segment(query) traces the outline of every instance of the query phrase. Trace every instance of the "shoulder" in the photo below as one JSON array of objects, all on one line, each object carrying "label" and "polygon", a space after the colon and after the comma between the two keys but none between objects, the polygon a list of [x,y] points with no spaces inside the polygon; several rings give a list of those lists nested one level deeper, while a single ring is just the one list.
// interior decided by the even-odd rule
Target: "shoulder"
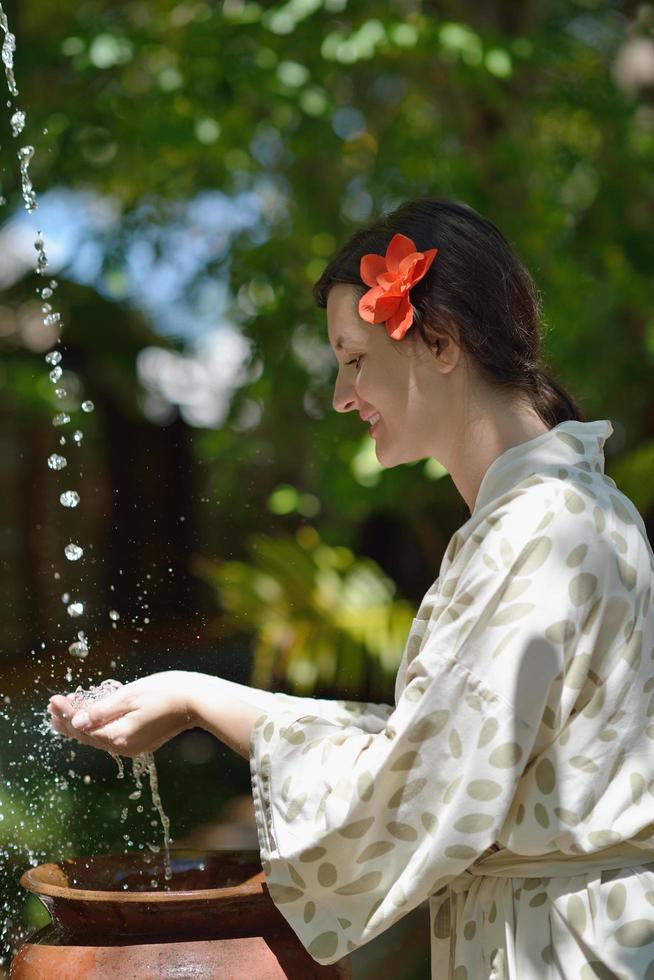
[{"label": "shoulder", "polygon": [[576,475],[572,467],[564,472],[558,467],[552,471],[535,474],[518,483],[459,529],[450,541],[440,574],[473,569],[493,573],[516,570],[516,562],[528,562],[531,566],[554,551],[569,557],[574,548],[584,543],[587,551],[596,547],[609,522],[604,515],[606,503],[602,500],[594,478],[590,484]]},{"label": "shoulder", "polygon": [[570,477],[540,473],[529,477],[517,484],[495,501],[481,513],[479,521],[470,534],[470,541],[477,545],[489,543],[495,538],[503,536],[517,542],[554,526],[567,526],[572,522],[567,518],[578,519],[579,525],[592,521],[592,506],[595,501],[585,484]]}]

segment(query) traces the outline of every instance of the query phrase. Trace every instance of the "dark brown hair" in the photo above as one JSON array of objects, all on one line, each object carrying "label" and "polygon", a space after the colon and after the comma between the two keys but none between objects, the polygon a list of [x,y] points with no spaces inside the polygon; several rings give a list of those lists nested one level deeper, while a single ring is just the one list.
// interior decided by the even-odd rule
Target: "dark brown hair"
[{"label": "dark brown hair", "polygon": [[467,204],[427,196],[407,201],[354,234],[330,261],[312,291],[318,306],[325,309],[330,288],[338,282],[358,286],[361,296],[369,287],[362,283],[359,273],[361,256],[368,253],[384,254],[393,234],[400,232],[413,240],[419,252],[435,247],[440,250],[425,277],[410,290],[415,328],[427,347],[435,348],[438,332],[453,336],[453,325],[457,328],[459,345],[473,360],[491,385],[521,393],[549,428],[569,419],[584,421],[578,402],[544,371],[540,355],[541,337],[541,298],[534,281],[498,228]]}]

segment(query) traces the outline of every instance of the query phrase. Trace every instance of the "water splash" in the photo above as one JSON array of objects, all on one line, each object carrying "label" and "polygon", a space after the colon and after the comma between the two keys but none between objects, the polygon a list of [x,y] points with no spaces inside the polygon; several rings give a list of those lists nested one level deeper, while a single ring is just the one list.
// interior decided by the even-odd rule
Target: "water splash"
[{"label": "water splash", "polygon": [[[36,846],[20,838],[26,823],[19,815],[30,790],[32,771],[42,759],[39,751],[38,758],[28,753],[27,762],[31,764],[26,776],[16,785],[14,798],[3,796],[3,791],[14,790],[0,769],[0,823],[4,822],[3,804],[8,797],[11,801],[11,816],[16,816],[18,830],[13,840],[0,851],[0,863],[12,853],[11,860],[35,866],[45,859],[52,860],[53,839],[40,840]],[[35,714],[37,723],[20,720],[3,709],[11,703],[10,698],[0,696],[0,718],[22,727],[25,734],[35,728],[42,737],[45,764],[54,789],[49,786],[46,806],[59,814],[63,827],[67,815],[72,817],[71,806],[66,810],[58,793],[68,791],[70,780],[78,775],[73,767],[68,769],[68,778],[58,773],[47,747],[62,741],[52,731],[44,711]],[[154,757],[150,752],[133,759],[133,774],[139,794],[144,773],[148,773],[154,809],[159,813],[164,832],[166,880],[171,877],[169,853],[169,822],[161,806]],[[16,914],[20,901],[18,885],[12,897],[0,896],[0,908],[5,914],[0,917],[0,941],[15,948],[25,938],[26,930],[16,924]],[[26,142],[17,148],[23,206],[30,215],[38,209],[37,196],[30,177],[30,168],[35,152],[34,146]],[[10,30],[6,15],[0,1],[0,29],[4,35],[2,42],[2,59],[9,92],[13,99],[19,94],[14,75],[14,58],[16,39]],[[50,302],[59,282],[52,278],[37,287],[44,327],[62,329],[62,316]],[[35,273],[44,279],[48,273],[48,258],[42,233],[37,228],[34,243],[36,254]],[[62,352],[54,348],[45,355],[50,381],[57,386],[63,375]],[[78,630],[76,639],[68,645],[68,653],[80,662],[89,656],[90,643],[84,631]],[[21,138],[27,123],[26,112],[9,102],[11,132],[15,139]],[[84,614],[84,603],[79,600],[72,602],[70,592],[63,592],[61,599],[71,620]],[[58,496],[63,507],[74,510],[80,503],[79,492],[67,489]],[[71,541],[64,549],[65,558],[74,563],[82,557],[84,548]],[[69,461],[58,453],[50,453],[47,466],[55,471],[64,469]],[[71,422],[69,411],[58,411],[52,417],[52,426],[58,428]],[[83,696],[96,697],[98,691],[108,693],[113,682],[106,681]],[[78,407],[86,414],[94,411],[93,401],[87,399]],[[71,438],[79,448],[83,439],[83,432],[76,428]],[[54,397],[60,399],[67,395],[64,387],[55,387]],[[71,667],[67,665],[65,675],[68,685],[74,679]],[[118,778],[123,778],[123,762],[118,756],[114,756],[119,768]],[[119,614],[112,610],[109,616],[115,629]],[[59,445],[66,445],[66,436],[58,435]],[[68,753],[69,759],[74,760],[75,750],[71,748]],[[160,884],[154,878],[151,883],[154,889]],[[61,578],[60,571],[54,571],[55,580]],[[152,851],[158,850],[157,845],[147,844]],[[34,679],[34,686],[37,690],[40,677]],[[7,201],[0,194],[0,206]],[[90,782],[91,776],[85,776],[83,782]],[[68,848],[73,846],[70,840],[65,843]],[[0,966],[4,960],[0,949]],[[12,737],[6,743],[12,745]]]},{"label": "water splash", "polygon": [[[141,798],[143,787],[142,780],[145,773],[148,775],[153,808],[158,812],[163,830],[164,844],[164,876],[167,882],[172,878],[172,870],[170,858],[170,821],[163,809],[158,786],[158,780],[154,756],[152,752],[143,752],[132,758],[132,773],[136,788],[127,798],[135,801]],[[92,684],[88,690],[78,687],[71,697],[73,705],[76,710],[88,704],[102,699],[119,690],[121,685],[115,681],[109,679],[96,686]],[[118,778],[124,778],[124,766],[120,756],[111,753],[119,768]],[[122,815],[126,818],[129,809],[125,808]],[[148,845],[152,851],[157,850],[156,845]]]},{"label": "water splash", "polygon": [[7,19],[1,4],[0,5],[0,27],[4,33],[4,38],[2,48],[2,60],[4,65],[8,88],[11,96],[18,96],[19,93],[16,85],[13,68],[13,57],[16,47],[16,40],[14,35],[10,32]]},{"label": "water splash", "polygon": [[164,877],[168,882],[172,877],[172,869],[170,859],[170,821],[163,809],[158,787],[158,780],[154,756],[150,751],[138,755],[132,759],[133,775],[138,790],[142,789],[141,778],[144,772],[148,772],[153,807],[157,810],[162,824],[164,837]]}]

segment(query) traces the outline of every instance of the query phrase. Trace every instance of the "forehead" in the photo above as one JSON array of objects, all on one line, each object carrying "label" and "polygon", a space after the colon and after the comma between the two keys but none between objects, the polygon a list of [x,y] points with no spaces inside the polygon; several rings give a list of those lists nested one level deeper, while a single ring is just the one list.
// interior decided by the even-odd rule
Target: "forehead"
[{"label": "forehead", "polygon": [[327,306],[328,333],[330,342],[336,350],[341,350],[343,347],[361,340],[368,334],[367,325],[360,317],[358,311],[358,305],[361,291],[353,285],[338,283],[333,286],[328,295]]}]

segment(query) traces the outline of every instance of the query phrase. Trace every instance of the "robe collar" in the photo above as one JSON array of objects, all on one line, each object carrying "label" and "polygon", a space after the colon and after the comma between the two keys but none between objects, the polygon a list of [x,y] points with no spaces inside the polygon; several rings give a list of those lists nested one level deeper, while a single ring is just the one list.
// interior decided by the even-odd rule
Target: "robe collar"
[{"label": "robe collar", "polygon": [[609,419],[585,422],[566,420],[541,435],[510,448],[495,459],[488,468],[481,482],[471,516],[478,513],[481,509],[523,480],[547,467],[556,466],[580,466],[587,471],[604,473],[604,443],[615,430]]}]

